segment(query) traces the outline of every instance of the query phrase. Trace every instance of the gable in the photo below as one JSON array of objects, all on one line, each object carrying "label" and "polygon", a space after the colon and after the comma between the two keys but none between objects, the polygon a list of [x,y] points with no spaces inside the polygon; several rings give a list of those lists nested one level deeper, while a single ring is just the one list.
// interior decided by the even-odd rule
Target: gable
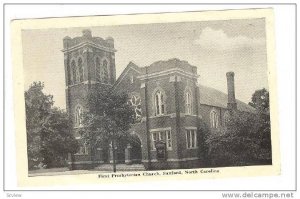
[{"label": "gable", "polygon": [[135,92],[139,92],[140,86],[140,80],[136,77],[139,76],[141,72],[140,73],[139,67],[132,62],[130,62],[119,77],[115,83],[113,87],[113,90],[116,92],[124,92],[128,93]]}]

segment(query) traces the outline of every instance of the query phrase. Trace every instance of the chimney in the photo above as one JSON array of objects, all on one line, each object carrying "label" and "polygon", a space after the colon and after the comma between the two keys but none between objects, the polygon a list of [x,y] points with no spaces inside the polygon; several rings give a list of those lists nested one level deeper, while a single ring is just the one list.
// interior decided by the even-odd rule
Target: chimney
[{"label": "chimney", "polygon": [[237,106],[235,96],[234,79],[234,72],[228,72],[226,73],[227,79],[228,96],[228,100],[227,107],[229,109],[237,109]]}]

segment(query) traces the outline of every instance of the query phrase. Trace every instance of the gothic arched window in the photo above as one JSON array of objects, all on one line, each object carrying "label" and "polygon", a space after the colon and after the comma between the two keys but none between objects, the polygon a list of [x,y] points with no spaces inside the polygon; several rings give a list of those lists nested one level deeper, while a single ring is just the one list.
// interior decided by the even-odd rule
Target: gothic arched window
[{"label": "gothic arched window", "polygon": [[191,115],[192,113],[192,95],[190,90],[187,90],[185,93],[185,110],[186,114]]},{"label": "gothic arched window", "polygon": [[132,95],[131,99],[129,101],[130,105],[132,105],[134,109],[135,113],[135,117],[137,121],[140,121],[142,116],[141,104],[141,100],[139,96]]},{"label": "gothic arched window", "polygon": [[68,69],[67,67],[68,75],[68,85],[72,85],[73,80],[72,77],[72,68],[70,64],[67,65]]},{"label": "gothic arched window", "polygon": [[219,122],[219,118],[218,113],[214,110],[212,110],[210,114],[210,118],[211,128],[218,128]]},{"label": "gothic arched window", "polygon": [[101,76],[102,76],[103,83],[107,83],[105,84],[109,83],[109,64],[107,60],[105,58],[102,63],[102,72]]},{"label": "gothic arched window", "polygon": [[76,70],[76,64],[74,60],[71,62],[71,72],[72,70],[71,76],[71,80],[72,84],[76,84],[77,77],[75,76],[77,75]]},{"label": "gothic arched window", "polygon": [[165,99],[164,99],[165,97],[162,91],[160,90],[156,91],[156,92],[154,96],[154,101],[155,111],[155,115],[161,115],[165,114]]},{"label": "gothic arched window", "polygon": [[83,69],[82,60],[80,57],[78,60],[78,64],[79,78],[79,82],[83,82]]},{"label": "gothic arched window", "polygon": [[96,81],[100,82],[101,80],[101,75],[100,72],[101,74],[100,70],[101,72],[100,65],[100,61],[99,57],[96,57],[95,62],[96,77]]},{"label": "gothic arched window", "polygon": [[75,126],[77,127],[81,127],[83,124],[83,108],[81,106],[77,106],[75,110]]}]

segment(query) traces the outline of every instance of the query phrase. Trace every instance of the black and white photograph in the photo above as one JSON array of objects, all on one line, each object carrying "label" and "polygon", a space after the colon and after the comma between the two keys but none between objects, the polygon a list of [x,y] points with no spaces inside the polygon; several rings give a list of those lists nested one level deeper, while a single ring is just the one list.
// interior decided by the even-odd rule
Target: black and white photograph
[{"label": "black and white photograph", "polygon": [[144,24],[47,29],[22,30],[22,36],[27,143],[28,176],[45,175],[74,174],[96,172],[110,172],[163,170],[263,165],[272,165],[270,116],[265,18]]},{"label": "black and white photograph", "polygon": [[12,22],[12,39],[14,66],[15,118],[18,124],[16,128],[16,144],[18,183],[22,186],[39,186],[43,184],[54,185],[85,182],[96,183],[169,179],[194,179],[280,175],[279,136],[274,58],[273,9],[246,9],[213,11],[76,17],[17,20]]}]

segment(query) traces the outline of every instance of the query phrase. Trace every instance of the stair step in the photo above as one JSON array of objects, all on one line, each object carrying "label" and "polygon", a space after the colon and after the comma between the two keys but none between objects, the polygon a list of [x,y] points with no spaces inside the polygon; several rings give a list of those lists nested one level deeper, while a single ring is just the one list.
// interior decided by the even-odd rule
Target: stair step
[{"label": "stair step", "polygon": [[[144,165],[140,164],[127,165],[125,164],[117,164],[116,167],[117,170],[120,171],[145,171],[145,169]],[[111,164],[103,164],[105,165],[100,165],[94,168],[94,170],[105,171],[109,171],[113,170],[113,165]]]}]

